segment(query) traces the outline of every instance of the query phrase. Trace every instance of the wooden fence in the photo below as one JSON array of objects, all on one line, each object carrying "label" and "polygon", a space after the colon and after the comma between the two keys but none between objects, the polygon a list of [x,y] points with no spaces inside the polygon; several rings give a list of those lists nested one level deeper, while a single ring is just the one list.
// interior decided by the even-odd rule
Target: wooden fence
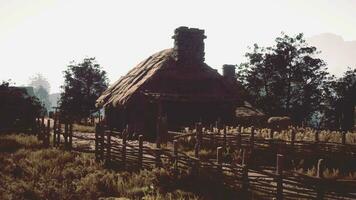
[{"label": "wooden fence", "polygon": [[[248,133],[241,131],[234,132],[222,131],[209,131],[198,126],[195,132],[174,137],[172,148],[163,148],[158,144],[154,147],[144,143],[142,134],[137,140],[128,141],[126,131],[120,133],[106,128],[100,124],[96,124],[95,138],[87,138],[73,134],[73,125],[68,123],[62,124],[55,118],[53,125],[52,143],[54,147],[63,147],[67,150],[95,153],[95,159],[130,170],[161,168],[172,170],[176,173],[191,173],[197,176],[203,176],[207,175],[216,177],[222,184],[240,191],[246,200],[252,193],[264,199],[356,199],[356,181],[328,179],[323,177],[324,160],[320,159],[317,165],[317,177],[312,177],[284,168],[285,155],[276,154],[276,167],[251,167],[244,155],[241,164],[231,163],[224,163],[223,153],[227,147],[238,148],[242,149],[244,153],[253,149],[274,149],[273,144],[281,145],[285,148],[290,148],[297,152],[305,152],[315,150],[312,146],[318,144],[318,151],[326,154],[332,152],[348,152],[351,156],[355,155],[354,145],[314,142],[307,143],[298,141],[280,141],[256,137],[253,129]],[[51,121],[47,119],[47,124],[43,118],[37,120],[38,136],[45,146],[50,146],[51,126]],[[190,156],[178,149],[180,140],[193,135],[196,142],[194,146],[195,156]],[[205,145],[216,146],[217,157],[212,160],[205,160],[199,159],[199,150]],[[73,147],[73,139],[94,141],[95,149],[77,149]]]},{"label": "wooden fence", "polygon": [[216,147],[220,146],[226,149],[227,147],[235,149],[246,148],[251,151],[258,150],[266,152],[268,151],[275,154],[279,153],[305,155],[317,155],[321,157],[339,156],[343,157],[356,158],[356,144],[346,144],[346,132],[342,132],[341,143],[320,141],[319,137],[320,131],[315,131],[314,141],[308,141],[296,140],[296,135],[297,133],[295,129],[290,130],[288,137],[291,139],[287,140],[273,138],[273,135],[279,134],[274,131],[270,131],[268,138],[261,136],[262,135],[260,131],[257,132],[253,127],[250,127],[248,132],[246,129],[239,127],[235,128],[229,127],[224,127],[223,129],[211,128],[202,128],[201,124],[197,123],[195,130],[189,130],[186,132],[178,132],[168,131],[168,135],[173,135],[171,138],[175,140],[182,141],[189,139],[187,138],[193,139],[196,143],[195,148],[200,148],[204,146],[216,148]]},{"label": "wooden fence", "polygon": [[[224,163],[222,158],[224,147],[217,147],[217,154],[216,159],[204,161],[199,159],[199,147],[204,139],[202,135],[197,135],[197,144],[195,145],[197,157],[190,156],[178,149],[178,140],[174,140],[172,149],[163,148],[158,145],[154,148],[143,144],[143,137],[139,136],[139,141],[128,141],[126,131],[120,134],[116,134],[100,125],[96,125],[96,140],[95,147],[97,160],[103,160],[107,163],[115,163],[119,166],[125,169],[151,169],[157,167],[161,167],[173,170],[178,173],[192,173],[196,175],[201,175],[208,174],[218,177],[223,185],[241,190],[246,196],[251,192],[266,199],[356,199],[356,181],[336,180],[325,179],[322,175],[324,164],[322,158],[318,163],[318,177],[313,177],[284,169],[283,165],[284,161],[284,155],[277,154],[276,168],[250,168],[246,160],[239,164]],[[224,142],[228,140],[227,133],[223,138]],[[254,138],[248,142],[254,141]]]}]

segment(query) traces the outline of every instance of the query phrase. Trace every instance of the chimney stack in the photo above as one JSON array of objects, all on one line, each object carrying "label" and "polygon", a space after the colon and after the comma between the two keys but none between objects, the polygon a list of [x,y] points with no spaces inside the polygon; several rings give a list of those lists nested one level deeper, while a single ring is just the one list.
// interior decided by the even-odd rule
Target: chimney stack
[{"label": "chimney stack", "polygon": [[224,64],[222,68],[223,68],[223,77],[230,81],[234,81],[236,80],[235,65],[228,64]]},{"label": "chimney stack", "polygon": [[182,26],[175,29],[173,38],[174,40],[174,56],[177,62],[183,64],[191,65],[204,63],[205,58],[203,57],[205,56],[204,49],[204,40],[206,37],[204,34],[204,30],[199,29],[195,28],[190,28]]}]

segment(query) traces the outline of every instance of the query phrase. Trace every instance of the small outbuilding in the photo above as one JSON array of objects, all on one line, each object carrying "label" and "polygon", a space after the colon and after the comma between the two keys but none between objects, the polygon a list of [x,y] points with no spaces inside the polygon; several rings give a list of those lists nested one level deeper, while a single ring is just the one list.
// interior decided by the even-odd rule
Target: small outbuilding
[{"label": "small outbuilding", "polygon": [[200,121],[207,125],[213,123],[218,119],[227,124],[232,124],[235,120],[235,107],[243,103],[236,88],[228,80],[235,76],[235,70],[224,69],[224,76],[220,75],[216,70],[207,65],[204,61],[204,40],[206,37],[203,30],[185,27],[180,27],[175,30],[173,38],[175,43],[173,48],[164,50],[152,55],[140,63],[125,75],[108,88],[97,100],[97,106],[105,109],[105,118],[108,126],[121,130],[128,124],[132,131],[154,138],[157,131],[157,120],[164,120],[170,130],[179,129],[184,126],[191,126],[196,122]]}]

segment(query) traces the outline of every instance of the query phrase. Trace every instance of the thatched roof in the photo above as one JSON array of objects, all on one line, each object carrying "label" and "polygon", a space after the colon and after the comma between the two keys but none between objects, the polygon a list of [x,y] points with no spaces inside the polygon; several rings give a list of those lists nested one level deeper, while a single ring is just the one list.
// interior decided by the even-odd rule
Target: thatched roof
[{"label": "thatched roof", "polygon": [[264,113],[257,109],[253,107],[252,106],[251,104],[245,101],[243,106],[241,106],[237,107],[235,111],[236,117],[241,118],[258,117],[262,117],[267,116]]},{"label": "thatched roof", "polygon": [[237,101],[238,98],[237,93],[230,84],[228,84],[218,72],[204,63],[192,66],[178,62],[173,55],[174,51],[173,49],[166,49],[155,54],[149,57],[140,63],[112,85],[97,99],[97,107],[115,106],[114,107],[127,104],[135,95],[151,96],[155,97],[159,96],[168,99],[187,99],[192,100],[192,98],[200,99],[209,99]]}]

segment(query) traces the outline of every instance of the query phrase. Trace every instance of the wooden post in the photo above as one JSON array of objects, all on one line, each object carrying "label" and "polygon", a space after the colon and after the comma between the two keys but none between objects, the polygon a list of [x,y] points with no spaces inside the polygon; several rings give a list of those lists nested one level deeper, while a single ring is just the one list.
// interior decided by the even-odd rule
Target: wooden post
[{"label": "wooden post", "polygon": [[296,131],[293,127],[291,130],[291,141],[292,149],[294,147],[295,141]]},{"label": "wooden post", "polygon": [[227,152],[227,128],[224,124],[223,129],[223,151],[226,152]]},{"label": "wooden post", "polygon": [[96,123],[95,128],[95,157],[98,162],[99,159],[99,134],[100,124],[98,123]]},{"label": "wooden post", "polygon": [[56,146],[60,147],[59,146],[61,141],[62,128],[62,126],[60,122],[61,121],[58,121],[57,134],[57,139],[56,137],[57,141],[56,142]]},{"label": "wooden post", "polygon": [[198,122],[200,123],[196,123],[196,134],[195,139],[196,137],[195,150],[195,157],[198,158],[199,158],[199,152],[202,140],[202,123]]},{"label": "wooden post", "polygon": [[253,151],[254,147],[254,139],[255,131],[253,125],[251,128],[250,142],[250,146],[251,152]]},{"label": "wooden post", "polygon": [[317,170],[317,177],[320,178],[320,184],[318,184],[317,191],[317,197],[316,199],[320,200],[324,199],[324,188],[322,184],[323,183],[322,181],[324,177],[323,173],[325,165],[324,167],[324,161],[323,159],[319,159],[318,161]]},{"label": "wooden post", "polygon": [[174,140],[173,142],[173,146],[174,162],[174,172],[177,173],[178,171],[178,165],[179,161],[178,152],[178,140]]},{"label": "wooden post", "polygon": [[319,178],[323,178],[324,164],[324,160],[323,159],[319,159],[318,161],[317,168],[317,177]]},{"label": "wooden post", "polygon": [[270,139],[273,139],[275,130],[272,128],[270,130]]},{"label": "wooden post", "polygon": [[243,164],[242,165],[242,184],[241,188],[243,196],[242,200],[243,199],[249,199],[248,196],[249,179],[248,178],[248,169],[247,165]]},{"label": "wooden post", "polygon": [[139,135],[138,139],[139,143],[138,156],[138,168],[141,169],[142,169],[143,163],[143,135]]},{"label": "wooden post", "polygon": [[218,170],[217,168],[218,172],[217,171],[218,175],[218,178],[222,178],[223,173],[222,168],[223,152],[223,148],[221,147],[217,147],[217,158]]},{"label": "wooden post", "polygon": [[54,148],[56,145],[56,141],[57,127],[57,116],[55,112],[54,116],[53,129],[53,144]]},{"label": "wooden post", "polygon": [[284,159],[283,155],[279,154],[277,154],[276,172],[277,178],[277,191],[276,198],[278,200],[283,200],[283,165]]},{"label": "wooden post", "polygon": [[342,130],[341,134],[342,134],[341,142],[343,146],[344,145],[346,144],[346,137],[347,131],[346,130]]},{"label": "wooden post", "polygon": [[47,128],[45,132],[44,143],[46,147],[49,147],[50,141],[50,120],[48,117],[47,124]]},{"label": "wooden post", "polygon": [[112,129],[110,128],[111,129],[107,132],[105,133],[107,133],[106,152],[106,164],[109,164],[111,161],[111,139]]},{"label": "wooden post", "polygon": [[64,140],[64,145],[65,149],[68,149],[68,131],[69,125],[68,127],[68,123],[66,120],[65,125]]},{"label": "wooden post", "polygon": [[315,137],[314,142],[317,143],[319,142],[319,135],[320,131],[318,128],[315,132]]},{"label": "wooden post", "polygon": [[236,146],[237,150],[240,150],[242,147],[242,139],[241,134],[242,133],[238,132],[236,138],[236,144],[237,148]]},{"label": "wooden post", "polygon": [[123,134],[122,143],[123,141],[122,152],[122,159],[123,167],[125,170],[126,166],[126,153],[127,137],[127,131],[124,131]]},{"label": "wooden post", "polygon": [[72,121],[69,125],[69,145],[68,145],[70,150],[72,150],[73,140],[73,125]]},{"label": "wooden post", "polygon": [[247,154],[246,156],[247,152],[246,154],[246,149],[243,149],[242,154],[242,165],[246,165],[247,167]]}]

